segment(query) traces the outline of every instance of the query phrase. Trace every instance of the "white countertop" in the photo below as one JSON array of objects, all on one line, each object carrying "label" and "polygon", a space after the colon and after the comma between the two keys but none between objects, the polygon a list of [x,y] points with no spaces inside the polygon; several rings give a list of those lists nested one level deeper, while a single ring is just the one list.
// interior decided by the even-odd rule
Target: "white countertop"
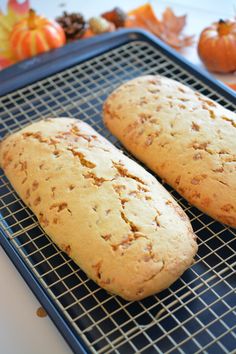
[{"label": "white countertop", "polygon": [[[0,353],[5,354],[71,354],[71,350],[49,317],[40,318],[35,314],[40,304],[4,252],[0,246]],[[236,7],[236,0],[228,0],[224,1],[220,0],[177,0],[163,1],[150,1],[159,15],[167,6],[171,6],[174,11],[179,15],[188,13],[188,22],[186,28],[186,33],[198,35],[203,28],[220,18],[228,18],[234,16]],[[31,6],[40,13],[52,18],[61,14],[63,10],[82,12],[88,18],[91,16],[96,15],[115,6],[120,6],[125,10],[129,10],[142,4],[146,1],[134,0],[125,1],[125,0],[110,1],[100,0],[95,2],[90,0],[83,1],[73,0],[46,1],[36,0],[31,0]],[[199,59],[196,54],[196,49],[193,47],[185,50],[184,55],[192,62],[199,67],[203,67]],[[236,82],[236,75],[227,75],[219,78],[227,81]],[[4,8],[6,1],[0,0],[0,8]],[[63,2],[66,6],[62,6]]]}]

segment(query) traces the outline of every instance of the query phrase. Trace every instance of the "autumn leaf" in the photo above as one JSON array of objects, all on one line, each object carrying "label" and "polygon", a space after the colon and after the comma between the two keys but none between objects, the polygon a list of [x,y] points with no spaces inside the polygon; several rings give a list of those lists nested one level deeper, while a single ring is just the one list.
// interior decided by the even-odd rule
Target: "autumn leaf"
[{"label": "autumn leaf", "polygon": [[231,89],[236,90],[236,83],[226,83],[226,85],[228,85]]},{"label": "autumn leaf", "polygon": [[26,16],[29,10],[29,0],[26,0],[20,4],[17,0],[9,0],[8,3],[8,11],[13,13],[15,17],[16,16],[19,20],[22,16]]},{"label": "autumn leaf", "polygon": [[171,33],[180,34],[184,27],[186,23],[186,15],[180,16],[176,16],[172,10],[171,10],[168,6],[162,15],[162,23],[167,31]]},{"label": "autumn leaf", "polygon": [[148,22],[149,23],[155,25],[159,23],[159,21],[156,17],[154,13],[153,9],[150,3],[147,3],[129,12],[128,15],[126,22],[126,27],[132,27],[136,26],[145,28]]},{"label": "autumn leaf", "polygon": [[5,68],[15,63],[14,62],[12,59],[3,57],[3,55],[1,58],[1,52],[0,55],[0,70]]},{"label": "autumn leaf", "polygon": [[129,12],[127,21],[126,22],[126,27],[140,27],[144,29],[148,30],[158,37],[171,46],[176,49],[180,49],[184,47],[192,45],[193,41],[193,36],[186,36],[181,33],[186,23],[187,15],[180,16],[176,16],[173,11],[169,8],[167,8],[162,15],[162,19],[160,20],[157,18],[150,3],[141,6]]},{"label": "autumn leaf", "polygon": [[13,64],[16,60],[13,55],[11,51],[9,38],[11,33],[14,26],[18,21],[26,16],[29,10],[29,0],[26,0],[22,3],[18,3],[17,0],[9,0],[7,6],[7,11],[4,15],[0,10],[0,70],[8,66]]}]

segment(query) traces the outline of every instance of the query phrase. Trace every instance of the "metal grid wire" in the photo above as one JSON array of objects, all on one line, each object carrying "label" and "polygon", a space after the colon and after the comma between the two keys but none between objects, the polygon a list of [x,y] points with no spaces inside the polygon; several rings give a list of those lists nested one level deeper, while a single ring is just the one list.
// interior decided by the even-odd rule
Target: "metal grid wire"
[{"label": "metal grid wire", "polygon": [[[46,292],[59,307],[70,323],[92,352],[101,353],[227,353],[236,351],[236,277],[235,273],[236,259],[235,253],[236,245],[235,231],[213,220],[190,205],[174,191],[166,186],[184,209],[190,218],[194,230],[198,237],[199,249],[195,264],[177,281],[167,290],[138,302],[127,302],[118,297],[107,294],[93,282],[63,253],[52,243],[39,226],[36,219],[15,193],[2,172],[0,178],[0,192],[1,198],[0,211],[1,223],[9,240],[27,265],[34,273]],[[18,129],[32,121],[48,116],[69,116],[81,118],[88,123],[120,148],[118,141],[103,127],[101,116],[102,105],[106,97],[113,89],[126,80],[144,74],[161,74],[186,84],[215,100],[231,110],[236,110],[233,105],[147,43],[140,41],[136,41],[121,46],[95,58],[36,83],[0,99],[0,132],[2,136]]]}]

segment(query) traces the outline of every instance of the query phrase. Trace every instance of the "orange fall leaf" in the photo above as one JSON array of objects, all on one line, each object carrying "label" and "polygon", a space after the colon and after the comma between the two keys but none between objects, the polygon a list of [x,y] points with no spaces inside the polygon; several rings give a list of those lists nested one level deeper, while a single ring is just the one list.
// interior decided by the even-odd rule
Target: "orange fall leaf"
[{"label": "orange fall leaf", "polygon": [[7,10],[6,15],[0,11],[0,70],[5,68],[17,62],[12,53],[10,46],[9,38],[12,30],[15,24],[21,19],[26,16],[29,10],[29,0],[26,0],[20,3],[16,0],[9,0],[7,6]]},{"label": "orange fall leaf", "polygon": [[227,84],[231,89],[236,90],[236,83],[227,83]]},{"label": "orange fall leaf", "polygon": [[186,23],[186,15],[180,16],[176,16],[173,11],[169,8],[167,8],[162,15],[162,19],[160,20],[157,18],[150,3],[145,4],[133,10],[128,13],[128,18],[126,22],[126,27],[140,27],[144,29],[148,30],[168,44],[176,49],[180,49],[184,47],[192,45],[193,41],[193,36],[186,36],[181,33]]}]

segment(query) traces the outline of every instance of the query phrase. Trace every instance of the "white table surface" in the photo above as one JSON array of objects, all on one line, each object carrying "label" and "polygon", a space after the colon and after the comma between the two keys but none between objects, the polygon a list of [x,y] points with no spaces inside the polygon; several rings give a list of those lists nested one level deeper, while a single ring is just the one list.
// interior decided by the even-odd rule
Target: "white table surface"
[{"label": "white table surface", "polygon": [[[40,304],[6,255],[0,246],[0,354],[71,354],[71,350],[49,317],[40,318],[35,314]],[[186,33],[191,34],[196,34],[196,39],[202,28],[219,19],[233,17],[235,13],[236,5],[236,0],[183,0],[157,1],[153,0],[151,2],[158,16],[167,6],[171,6],[174,11],[179,15],[186,13],[188,14],[188,22],[186,28]],[[88,18],[118,5],[125,10],[129,10],[142,4],[146,1],[134,0],[127,1],[123,0],[111,0],[107,1],[103,0],[96,1],[88,0],[65,0],[53,1],[31,0],[31,7],[35,9],[40,13],[52,18],[61,14],[63,10],[74,11],[80,11]],[[203,67],[196,53],[195,46],[185,50],[183,55],[198,67]],[[236,75],[228,75],[224,76],[217,76],[225,81],[236,82]],[[0,0],[0,8],[4,9],[6,2],[5,0]]]}]

